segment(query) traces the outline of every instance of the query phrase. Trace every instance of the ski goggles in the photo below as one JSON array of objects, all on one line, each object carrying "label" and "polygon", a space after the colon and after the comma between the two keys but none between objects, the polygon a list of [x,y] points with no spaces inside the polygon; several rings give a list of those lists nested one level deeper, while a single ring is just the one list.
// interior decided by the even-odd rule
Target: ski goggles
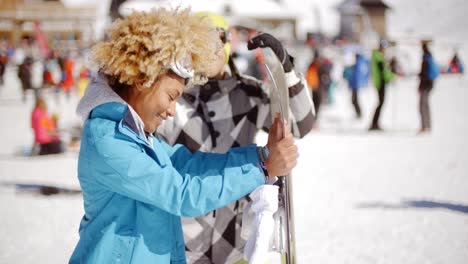
[{"label": "ski goggles", "polygon": [[224,44],[229,43],[231,40],[230,32],[228,30],[221,28],[217,27],[216,30],[218,33],[220,39],[223,45]]},{"label": "ski goggles", "polygon": [[186,56],[183,60],[177,60],[173,57],[171,64],[165,67],[169,69],[177,75],[185,80],[185,84],[189,84],[188,83],[194,76],[194,72],[192,68],[192,62],[190,56]]}]

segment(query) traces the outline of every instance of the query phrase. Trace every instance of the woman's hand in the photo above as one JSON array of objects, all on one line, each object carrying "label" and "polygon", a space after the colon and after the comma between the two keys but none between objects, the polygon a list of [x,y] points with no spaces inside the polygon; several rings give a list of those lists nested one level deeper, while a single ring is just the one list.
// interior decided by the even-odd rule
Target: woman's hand
[{"label": "woman's hand", "polygon": [[286,131],[284,131],[285,136],[283,137],[283,125],[278,113],[276,113],[274,121],[270,129],[269,134],[268,140],[267,147],[269,151],[269,155],[265,163],[267,169],[270,177],[275,177],[288,175],[291,171],[297,164],[298,152],[298,148],[294,143],[294,139],[289,127],[289,125],[286,125]]},{"label": "woman's hand", "polygon": [[285,73],[289,73],[294,67],[293,63],[293,59],[287,52],[284,48],[281,42],[273,36],[267,33],[260,33],[260,34],[248,41],[248,49],[251,50],[258,48],[263,48],[267,47],[271,48],[281,63],[285,72]]}]

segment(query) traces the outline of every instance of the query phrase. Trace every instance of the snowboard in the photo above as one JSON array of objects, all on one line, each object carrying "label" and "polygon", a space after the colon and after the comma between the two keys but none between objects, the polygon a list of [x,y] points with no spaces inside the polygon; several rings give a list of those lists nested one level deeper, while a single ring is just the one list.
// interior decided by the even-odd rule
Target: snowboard
[{"label": "snowboard", "polygon": [[[291,264],[295,263],[296,256],[295,243],[294,213],[293,206],[293,177],[287,174],[287,177],[280,177],[275,184],[279,186],[278,209],[274,216],[275,220],[275,228],[272,239],[272,250],[281,253],[282,263]],[[291,125],[290,119],[289,96],[288,89],[286,82],[284,70],[280,62],[274,53],[269,47],[262,49],[264,56],[265,68],[267,76],[267,84],[269,87],[269,93],[271,109],[270,109],[272,118],[276,112],[280,113],[280,117],[284,125],[286,120]]]}]

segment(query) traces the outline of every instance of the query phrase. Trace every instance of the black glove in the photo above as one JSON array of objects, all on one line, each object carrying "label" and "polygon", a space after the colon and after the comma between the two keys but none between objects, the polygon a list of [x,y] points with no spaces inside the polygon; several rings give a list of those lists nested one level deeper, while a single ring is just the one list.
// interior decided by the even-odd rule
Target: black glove
[{"label": "black glove", "polygon": [[267,47],[271,48],[282,64],[283,68],[286,73],[290,72],[293,68],[293,59],[287,52],[284,48],[280,41],[271,35],[267,33],[261,33],[255,37],[250,40],[249,41],[247,46],[250,51],[259,47],[262,48]]}]

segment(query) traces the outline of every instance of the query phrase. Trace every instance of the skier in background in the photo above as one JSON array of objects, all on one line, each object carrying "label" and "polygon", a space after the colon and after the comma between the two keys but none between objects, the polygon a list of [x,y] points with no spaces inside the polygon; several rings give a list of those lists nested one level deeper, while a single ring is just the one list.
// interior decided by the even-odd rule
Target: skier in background
[{"label": "skier in background", "polygon": [[[216,66],[209,75],[210,79],[203,85],[197,85],[186,89],[177,103],[177,112],[173,118],[167,120],[159,127],[158,132],[161,137],[171,145],[178,143],[184,144],[192,151],[200,150],[210,152],[223,153],[232,147],[245,146],[253,143],[259,129],[268,130],[273,122],[270,113],[270,104],[266,88],[262,82],[252,77],[239,74],[230,56],[230,42],[228,25],[223,17],[215,14],[202,12],[197,15],[205,16],[211,20],[214,28],[218,31],[219,37],[224,46],[216,53],[217,57]],[[242,263],[243,256],[242,251],[246,241],[240,237],[242,213],[247,201],[245,197],[207,215],[193,219],[183,219],[184,232],[188,263],[213,263],[217,264],[232,263]],[[292,127],[295,137],[303,137],[311,130],[313,121],[312,104],[306,87],[305,80],[296,74],[291,58],[278,40],[269,34],[264,33],[257,36],[249,41],[248,46],[250,50],[260,47],[270,47],[282,63],[286,74],[286,80],[289,92],[290,107],[293,119]],[[230,65],[230,70],[226,69],[226,64]]]},{"label": "skier in background", "polygon": [[385,100],[385,93],[387,84],[394,78],[394,76],[389,66],[386,62],[384,56],[385,49],[388,44],[386,40],[381,40],[378,49],[373,51],[371,61],[371,72],[375,87],[378,92],[378,97],[379,101],[374,114],[371,125],[369,129],[371,131],[378,130],[382,130],[379,124],[380,113]]},{"label": "skier in background", "polygon": [[449,73],[462,73],[464,72],[464,68],[463,64],[459,58],[457,53],[455,53],[454,57],[450,60],[449,65],[447,71]]},{"label": "skier in background", "polygon": [[4,83],[4,73],[5,75],[6,68],[8,61],[7,50],[0,46],[0,85],[1,87]]},{"label": "skier in background", "polygon": [[91,74],[89,70],[86,66],[83,65],[79,73],[79,77],[77,83],[78,92],[80,97],[83,97],[86,89],[91,80],[90,75],[91,77]]},{"label": "skier in background", "polygon": [[389,66],[390,64],[390,68],[393,73],[398,76],[403,76],[404,74],[402,70],[401,69],[400,64],[396,56],[393,56],[390,61]]},{"label": "skier in background", "polygon": [[26,102],[26,95],[27,91],[33,89],[32,78],[32,71],[33,59],[29,56],[24,59],[24,61],[19,65],[18,70],[18,76],[21,82],[22,90],[22,98],[23,102]]},{"label": "skier in background", "polygon": [[431,130],[431,121],[429,103],[429,96],[434,84],[434,80],[439,76],[439,70],[428,47],[427,41],[422,41],[422,48],[423,54],[422,59],[421,70],[419,74],[420,80],[419,88],[418,89],[420,97],[420,102],[419,107],[421,118],[421,126],[420,133],[429,133]]},{"label": "skier in background", "polygon": [[73,59],[70,54],[68,54],[63,62],[62,80],[61,84],[62,88],[66,95],[69,100],[70,96],[71,90],[75,83],[74,76],[74,66],[75,64]]},{"label": "skier in background", "polygon": [[42,97],[38,96],[36,99],[35,106],[32,112],[31,117],[31,126],[34,132],[34,145],[39,147],[38,154],[40,155],[57,154],[62,152],[65,150],[59,134],[57,128],[57,115],[49,115],[46,101]]},{"label": "skier in background", "polygon": [[312,61],[308,67],[306,74],[306,78],[309,89],[310,87],[313,102],[315,110],[315,118],[318,118],[319,109],[321,104],[322,96],[321,92],[319,89],[319,77],[318,70],[320,66],[320,58],[318,50],[316,50],[318,49],[314,50],[314,55]]},{"label": "skier in background", "polygon": [[344,76],[348,83],[348,85],[352,92],[352,97],[351,101],[356,113],[356,118],[361,118],[362,116],[361,108],[359,102],[359,90],[366,85],[367,85],[369,73],[369,64],[362,54],[358,53],[357,52],[355,64],[349,67],[345,67]]},{"label": "skier in background", "polygon": [[320,61],[320,65],[318,69],[319,81],[319,90],[322,97],[321,100],[323,103],[330,104],[332,103],[331,93],[332,91],[332,77],[331,75],[333,67],[333,63],[330,58],[325,56],[322,53]]},{"label": "skier in background", "polygon": [[[332,84],[331,76],[331,72],[333,67],[331,60],[325,57],[316,49],[314,52],[314,56],[307,70],[306,75],[307,84],[311,90],[315,114],[315,122],[318,118],[318,117],[322,103],[329,103],[329,96],[330,88]],[[314,123],[314,126],[317,127],[317,123]]]}]

